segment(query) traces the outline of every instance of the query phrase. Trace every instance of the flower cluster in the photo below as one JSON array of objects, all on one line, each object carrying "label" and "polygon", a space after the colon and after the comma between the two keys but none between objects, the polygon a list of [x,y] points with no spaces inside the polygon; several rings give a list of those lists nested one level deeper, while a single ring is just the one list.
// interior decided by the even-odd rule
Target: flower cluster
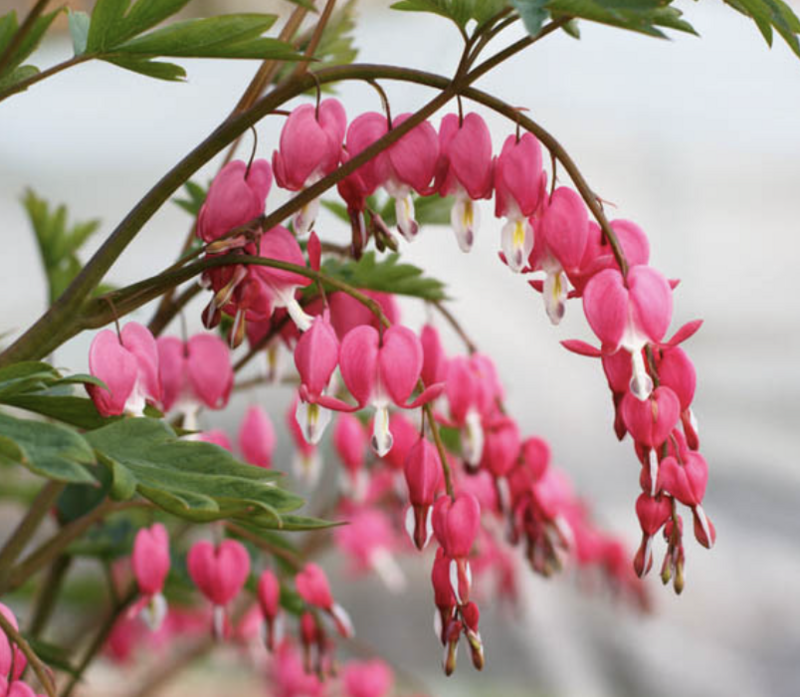
[{"label": "flower cluster", "polygon": [[[674,284],[650,266],[646,234],[631,221],[591,222],[584,198],[566,186],[548,188],[540,143],[530,133],[510,135],[495,156],[486,122],[476,113],[444,116],[438,129],[424,121],[338,182],[353,228],[353,255],[358,257],[372,235],[380,247],[392,234],[368,200],[380,188],[394,200],[398,232],[409,242],[419,234],[414,196],[452,196],[451,222],[460,249],[470,251],[479,228],[480,200],[495,198],[495,216],[504,220],[499,243],[501,260],[515,273],[544,275],[528,284],[543,295],[546,314],[555,325],[563,318],[568,299],[581,297],[586,318],[601,348],[578,341],[563,342],[571,351],[600,358],[614,397],[616,435],[631,434],[640,463],[642,493],[635,506],[644,536],[632,568],[624,544],[596,526],[566,474],[553,464],[549,445],[541,437],[525,434],[505,406],[505,390],[492,359],[469,346],[467,355],[447,355],[436,327],[429,323],[417,331],[403,324],[393,295],[340,284],[326,291],[321,268],[322,245],[315,231],[319,201],[309,200],[291,220],[292,229],[265,226],[266,199],[273,181],[288,191],[302,191],[364,151],[411,116],[366,113],[349,122],[339,101],[329,99],[290,113],[271,161],[231,162],[212,182],[195,227],[209,265],[201,280],[214,293],[202,316],[207,329],[220,325],[223,313],[231,318],[229,345],[267,349],[272,380],[278,376],[280,353],[291,354],[297,391],[285,419],[295,449],[294,473],[311,487],[320,479],[322,439],[333,421],[331,442],[341,464],[335,511],[350,524],[336,529],[331,538],[355,572],[375,572],[393,592],[402,590],[406,580],[396,556],[424,550],[435,541],[431,567],[437,637],[444,649],[443,670],[453,673],[462,636],[477,670],[485,660],[478,605],[494,595],[513,601],[525,567],[546,577],[566,567],[604,577],[611,588],[643,607],[648,602],[639,578],[652,566],[652,538],[663,529],[668,548],[661,575],[682,589],[684,557],[678,502],[691,508],[697,540],[710,548],[716,533],[701,505],[708,477],[691,408],[695,385],[695,368],[679,344],[698,329],[700,322],[689,323],[667,341]],[[212,607],[202,621],[220,639],[261,637],[271,655],[270,673],[279,695],[323,694],[323,677],[335,674],[335,636],[352,637],[353,625],[333,595],[324,570],[309,559],[292,557],[289,567],[258,572],[236,529],[229,538],[196,542],[186,554],[188,575]],[[142,414],[147,404],[177,415],[185,430],[198,431],[198,412],[226,407],[234,383],[229,347],[213,334],[155,339],[145,327],[130,322],[117,334],[105,329],[96,336],[90,351],[90,370],[99,381],[88,388],[101,415]],[[158,524],[138,532],[131,560],[140,595],[115,637],[121,647],[138,614],[155,631],[183,631],[163,597],[171,561],[167,530]],[[255,466],[271,468],[277,439],[270,415],[253,404],[241,424],[238,446],[244,460]],[[351,664],[342,672],[342,690],[353,697],[380,697],[389,691],[393,679],[383,663]],[[256,590],[252,610],[244,615],[230,609],[245,587]],[[233,449],[225,432],[210,430],[186,435]],[[295,632],[287,632],[286,616],[295,616]]]}]

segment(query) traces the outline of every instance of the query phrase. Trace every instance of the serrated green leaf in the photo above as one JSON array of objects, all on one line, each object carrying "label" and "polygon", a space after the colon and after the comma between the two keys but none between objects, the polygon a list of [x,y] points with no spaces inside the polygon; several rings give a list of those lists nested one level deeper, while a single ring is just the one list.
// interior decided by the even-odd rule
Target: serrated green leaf
[{"label": "serrated green leaf", "polygon": [[262,34],[270,28],[276,19],[276,15],[254,14],[237,14],[182,21],[151,32],[115,47],[115,51],[135,55],[197,58],[206,57],[231,58],[248,58],[294,60],[300,57],[292,46],[277,39],[260,38]]},{"label": "serrated green leaf", "polygon": [[301,498],[274,485],[279,473],[239,462],[227,451],[215,445],[198,441],[178,440],[173,430],[161,421],[146,419],[125,419],[86,434],[87,441],[94,447],[100,461],[111,471],[113,478],[112,493],[119,497],[132,497],[134,489],[157,505],[174,514],[195,521],[209,521],[232,516],[262,516],[272,521],[272,527],[279,527],[282,513],[300,508],[303,503]]},{"label": "serrated green leaf", "polygon": [[200,185],[191,181],[187,181],[184,185],[189,198],[182,199],[176,197],[171,200],[177,205],[183,209],[193,217],[197,217],[207,195],[207,190]]},{"label": "serrated green leaf", "polygon": [[680,19],[683,13],[672,7],[664,6],[661,0],[550,0],[544,5],[553,16],[566,15],[634,31],[658,38],[665,38],[664,33],[657,28],[661,26],[689,33],[696,34],[694,29],[687,21]]},{"label": "serrated green leaf", "polygon": [[[436,279],[426,277],[421,269],[410,264],[399,263],[400,258],[399,254],[390,254],[378,261],[374,252],[369,251],[358,261],[328,258],[324,261],[322,270],[325,274],[339,279],[357,288],[367,289],[417,297],[432,301],[446,300],[445,285]],[[335,290],[331,286],[330,293]]]},{"label": "serrated green leaf", "polygon": [[800,56],[800,43],[797,38],[800,31],[800,20],[783,0],[724,0],[727,4],[754,21],[768,45],[772,46],[773,28],[777,31],[795,54]]},{"label": "serrated green leaf", "polygon": [[16,363],[0,368],[0,399],[14,395],[41,389],[60,377],[57,371],[47,363],[31,361]]},{"label": "serrated green leaf", "polygon": [[18,452],[10,457],[5,447],[3,456],[25,466],[37,475],[64,482],[89,483],[95,481],[84,466],[95,461],[93,452],[84,439],[77,433],[66,427],[55,424],[19,419],[0,413],[0,433],[4,438],[14,442]]},{"label": "serrated green leaf", "polygon": [[28,189],[23,196],[22,202],[28,215],[31,226],[34,231],[48,281],[50,301],[54,302],[80,271],[83,265],[76,252],[99,227],[99,221],[95,220],[74,223],[70,228],[67,222],[67,209],[63,204],[52,209],[46,200],[37,196],[32,190]]},{"label": "serrated green leaf", "polygon": [[472,2],[469,0],[402,0],[391,5],[392,9],[403,11],[432,13],[450,19],[459,26],[463,28],[472,17]]},{"label": "serrated green leaf", "polygon": [[547,0],[510,0],[511,4],[518,12],[528,33],[532,36],[537,36],[548,16],[548,13],[545,7]]},{"label": "serrated green leaf", "polygon": [[85,12],[77,12],[70,10],[68,12],[68,25],[73,47],[74,55],[79,56],[85,54],[91,19]]},{"label": "serrated green leaf", "polygon": [[341,220],[349,224],[350,222],[350,217],[346,205],[338,201],[334,201],[322,200],[321,203],[324,208],[328,210]]},{"label": "serrated green leaf", "polygon": [[[55,18],[64,8],[60,8],[52,12],[37,17],[29,31],[24,36],[11,54],[1,72],[4,77],[15,73],[17,69],[31,54],[36,48],[47,31]],[[0,23],[0,56],[4,53],[7,47],[12,43],[14,35],[18,30],[16,14],[12,12],[4,16]],[[10,84],[20,80],[15,78]],[[34,66],[24,66],[28,69]]]},{"label": "serrated green leaf", "polygon": [[114,500],[121,501],[129,500],[135,495],[138,483],[135,475],[126,467],[102,452],[98,451],[98,458],[103,465],[107,468],[111,476],[111,482],[109,490],[110,495]]},{"label": "serrated green leaf", "polygon": [[1,78],[0,76],[0,91],[4,90],[18,83],[31,78],[40,72],[38,68],[32,65],[22,65],[9,72],[5,72]]},{"label": "serrated green leaf", "polygon": [[39,414],[85,430],[93,430],[108,424],[111,420],[101,417],[91,399],[70,395],[32,394],[20,394],[0,398],[2,403]]}]

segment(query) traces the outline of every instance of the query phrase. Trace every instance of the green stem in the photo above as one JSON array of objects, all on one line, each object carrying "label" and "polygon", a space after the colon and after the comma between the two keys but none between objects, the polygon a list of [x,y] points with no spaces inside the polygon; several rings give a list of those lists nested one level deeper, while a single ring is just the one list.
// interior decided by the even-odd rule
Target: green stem
[{"label": "green stem", "polygon": [[111,514],[137,507],[149,507],[151,503],[144,501],[130,501],[118,503],[107,501],[88,513],[65,526],[55,535],[35,550],[11,571],[6,582],[0,591],[4,592],[14,590],[22,585],[32,576],[61,554],[73,541],[77,539],[94,524]]},{"label": "green stem", "polygon": [[11,574],[11,570],[15,562],[37,530],[64,488],[65,484],[51,480],[44,485],[30,507],[27,513],[11,535],[0,553],[0,594],[3,592]]},{"label": "green stem", "polygon": [[452,472],[447,457],[447,453],[442,440],[438,425],[435,420],[432,405],[429,403],[424,405],[423,409],[426,417],[440,458],[444,479],[446,491],[451,500],[455,498],[455,492],[452,477]]},{"label": "green stem", "polygon": [[627,267],[621,248],[596,198],[569,156],[555,139],[540,126],[500,100],[468,86],[490,69],[555,30],[565,19],[548,24],[537,37],[530,37],[500,52],[467,74],[458,74],[454,80],[424,72],[388,66],[364,65],[337,66],[320,70],[312,76],[307,74],[289,84],[279,86],[244,113],[232,116],[157,183],[123,220],[58,300],[33,326],[0,356],[0,366],[21,360],[42,358],[78,331],[73,324],[81,304],[145,223],[186,179],[242,132],[286,101],[302,93],[317,83],[384,78],[416,83],[440,89],[440,93],[412,116],[329,175],[296,196],[265,218],[265,227],[270,230],[392,144],[458,94],[484,104],[505,115],[536,135],[562,162],[588,206],[600,224],[624,273]]},{"label": "green stem", "polygon": [[74,66],[92,59],[96,56],[90,55],[80,55],[72,58],[33,75],[29,78],[15,83],[4,91],[0,92],[0,102],[11,96],[27,89],[32,85]]},{"label": "green stem", "polygon": [[45,579],[37,593],[34,612],[29,631],[30,635],[35,638],[41,634],[48,622],[56,605],[61,586],[72,563],[72,557],[61,553],[52,563]]},{"label": "green stem", "polygon": [[69,697],[88,667],[105,644],[119,618],[137,597],[138,590],[134,582],[130,589],[119,602],[114,604],[110,613],[98,631],[76,669],[75,673],[71,678],[61,693],[61,697]]}]

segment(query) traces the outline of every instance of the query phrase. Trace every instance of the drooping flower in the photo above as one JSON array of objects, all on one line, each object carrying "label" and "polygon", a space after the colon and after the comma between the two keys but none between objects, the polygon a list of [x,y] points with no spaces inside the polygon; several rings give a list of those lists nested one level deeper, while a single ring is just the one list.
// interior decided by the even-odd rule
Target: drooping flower
[{"label": "drooping flower", "polygon": [[206,540],[197,541],[191,548],[187,557],[187,566],[190,577],[198,588],[214,606],[214,635],[221,638],[227,634],[225,608],[240,592],[250,572],[250,557],[245,547],[236,540],[226,539],[217,546]]},{"label": "drooping flower", "polygon": [[268,469],[272,466],[272,458],[276,445],[276,437],[274,427],[268,414],[259,405],[251,405],[248,409],[242,422],[239,433],[239,441],[240,449],[245,460],[251,464]]},{"label": "drooping flower", "polygon": [[156,341],[147,328],[135,322],[129,322],[122,329],[119,336],[109,329],[102,330],[93,339],[89,353],[89,367],[91,374],[104,382],[106,387],[88,384],[86,388],[99,413],[106,417],[127,414],[142,417],[146,404],[159,405],[162,398],[162,388],[159,376],[159,361]]},{"label": "drooping flower", "polygon": [[541,147],[538,140],[531,133],[525,133],[518,139],[514,134],[507,138],[495,164],[494,182],[496,199],[495,215],[507,219],[502,231],[501,246],[507,264],[512,271],[519,272],[523,269],[533,249],[534,242],[533,231],[528,219],[535,213],[543,201],[546,188],[546,175],[543,169]]},{"label": "drooping flower", "polygon": [[[267,198],[272,182],[272,174],[268,161],[259,159],[252,162],[249,169],[243,161],[238,160],[230,162],[221,169],[209,188],[207,196],[198,216],[196,232],[197,236],[206,243],[215,242],[232,230],[246,224],[264,213]],[[227,248],[245,244],[247,240],[241,238],[227,240],[224,247],[214,251],[223,251]]]},{"label": "drooping flower", "polygon": [[[345,109],[337,99],[325,99],[318,105],[303,104],[294,109],[284,124],[280,138],[280,149],[273,154],[273,167],[277,184],[284,189],[299,191],[312,185],[335,170],[340,160],[347,121]],[[311,231],[319,210],[319,200],[315,199],[298,210],[293,219],[294,232],[300,237]]]},{"label": "drooping flower", "polygon": [[185,343],[176,337],[158,337],[157,342],[159,361],[159,373],[163,390],[162,404],[165,411],[176,409],[184,414],[184,428],[195,430],[197,426],[196,418],[197,412],[202,406],[213,410],[222,409],[227,405],[234,379],[229,350],[221,338],[213,334],[196,334]]},{"label": "drooping flower", "polygon": [[[381,338],[378,331],[370,326],[361,326],[354,329],[346,336],[341,345],[339,362],[343,381],[357,402],[359,408],[370,405],[376,409],[371,446],[380,457],[384,456],[392,447],[388,408],[391,403],[406,409],[416,408],[437,397],[444,385],[439,384],[425,389],[412,403],[407,403],[419,380],[423,362],[422,347],[415,333],[404,326],[396,325],[386,330]],[[332,408],[347,409],[347,406],[328,399],[326,403]]]},{"label": "drooping flower", "polygon": [[310,605],[326,612],[333,620],[339,633],[346,638],[354,636],[354,630],[349,616],[344,609],[334,601],[326,574],[318,564],[309,563],[295,576],[295,585],[298,593],[304,601]]},{"label": "drooping flower", "polygon": [[439,146],[440,154],[437,170],[438,192],[443,196],[453,195],[456,199],[451,212],[451,224],[461,250],[467,253],[471,249],[480,224],[479,210],[474,204],[476,200],[490,198],[493,190],[493,166],[491,137],[485,121],[477,113],[469,113],[461,120],[454,114],[447,114],[442,120],[439,133]]},{"label": "drooping flower", "polygon": [[166,528],[159,522],[148,528],[141,528],[135,537],[131,561],[141,598],[132,608],[131,614],[141,613],[148,627],[153,631],[158,631],[167,613],[167,604],[162,592],[170,567],[169,537]]}]

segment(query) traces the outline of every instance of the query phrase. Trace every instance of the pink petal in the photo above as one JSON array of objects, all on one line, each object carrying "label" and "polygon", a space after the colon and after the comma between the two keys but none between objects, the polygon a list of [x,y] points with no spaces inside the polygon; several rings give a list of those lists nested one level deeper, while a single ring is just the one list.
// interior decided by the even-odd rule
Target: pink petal
[{"label": "pink petal", "polygon": [[213,334],[199,334],[190,338],[187,344],[188,357],[186,365],[189,381],[196,395],[209,409],[221,409],[227,405],[233,384],[234,378],[229,349],[221,338]]},{"label": "pink petal", "polygon": [[113,330],[105,329],[98,333],[93,340],[89,352],[89,369],[91,374],[104,382],[108,389],[87,384],[87,390],[101,415],[106,416],[114,416],[123,414],[126,401],[133,391],[139,372],[137,358],[121,344]]},{"label": "pink petal", "polygon": [[415,388],[419,379],[423,361],[423,351],[419,340],[414,332],[406,327],[399,325],[394,325],[384,333],[383,344],[379,353],[379,366],[381,385],[385,387],[395,404],[400,405],[404,404]]},{"label": "pink petal", "polygon": [[377,330],[370,326],[362,325],[350,331],[344,338],[341,344],[339,359],[340,368],[343,380],[348,389],[359,404],[363,406],[369,402],[374,389],[378,366],[378,353],[379,335]]}]

